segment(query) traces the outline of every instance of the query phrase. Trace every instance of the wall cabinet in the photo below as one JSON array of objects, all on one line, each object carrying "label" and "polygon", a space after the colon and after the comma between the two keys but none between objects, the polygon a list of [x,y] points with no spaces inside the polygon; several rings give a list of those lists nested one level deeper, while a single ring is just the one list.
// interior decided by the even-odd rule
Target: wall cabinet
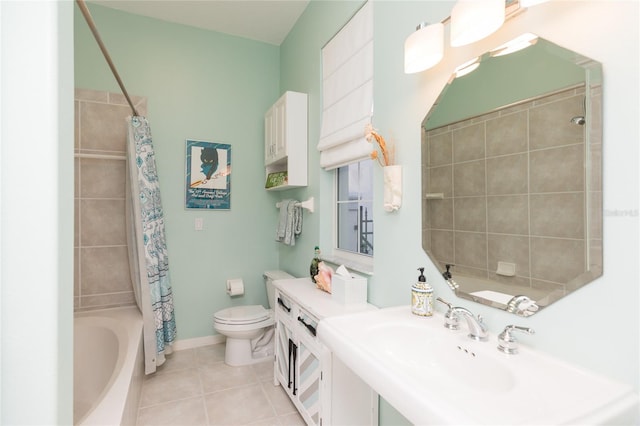
[{"label": "wall cabinet", "polygon": [[[325,426],[333,424],[352,424],[377,425],[377,395],[353,373],[338,364],[334,365],[337,361],[316,336],[317,327],[322,318],[345,313],[376,308],[371,305],[348,306],[340,304],[332,300],[331,295],[318,290],[309,278],[275,280],[277,306],[275,307],[276,341],[274,368],[274,385],[281,385],[300,413],[307,425],[318,426]],[[361,397],[354,400],[353,395],[355,389]],[[340,377],[332,377],[335,371]]]},{"label": "wall cabinet", "polygon": [[308,119],[307,94],[287,90],[265,114],[265,174],[266,178],[273,174],[286,172],[286,179],[280,184],[266,189],[269,190],[281,190],[296,187],[302,187],[307,185],[307,168],[308,164],[307,153],[308,138],[307,133]]}]

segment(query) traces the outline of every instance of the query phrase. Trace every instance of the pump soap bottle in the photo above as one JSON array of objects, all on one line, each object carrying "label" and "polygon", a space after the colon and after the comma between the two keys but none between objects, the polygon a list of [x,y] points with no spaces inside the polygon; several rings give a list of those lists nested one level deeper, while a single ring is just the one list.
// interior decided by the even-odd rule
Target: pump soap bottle
[{"label": "pump soap bottle", "polygon": [[433,316],[433,289],[431,285],[427,283],[424,274],[424,267],[418,268],[420,274],[416,283],[411,287],[411,308],[413,314],[421,316]]},{"label": "pump soap bottle", "polygon": [[320,261],[319,258],[320,254],[320,250],[318,246],[315,246],[314,251],[314,257],[311,262],[310,267],[310,276],[313,282],[316,283],[316,281],[315,277],[318,273],[319,272],[319,268],[318,266]]}]

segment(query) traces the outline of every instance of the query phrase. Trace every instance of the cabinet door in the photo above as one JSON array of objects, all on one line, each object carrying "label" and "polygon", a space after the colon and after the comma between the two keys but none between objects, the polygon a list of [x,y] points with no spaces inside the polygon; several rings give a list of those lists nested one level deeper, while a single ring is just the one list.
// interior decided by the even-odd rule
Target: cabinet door
[{"label": "cabinet door", "polygon": [[275,367],[274,372],[276,380],[282,385],[289,394],[293,394],[293,381],[295,372],[294,369],[293,334],[290,328],[281,320],[276,320],[276,337],[275,360]]},{"label": "cabinet door", "polygon": [[301,339],[297,345],[298,353],[296,358],[297,362],[296,381],[297,388],[296,393],[301,410],[300,411],[307,424],[312,425],[320,425],[321,411],[320,389],[322,373],[321,364],[319,355],[313,348],[313,344],[307,344],[306,339]]},{"label": "cabinet door", "polygon": [[273,161],[273,157],[275,153],[275,118],[274,116],[275,108],[270,108],[265,115],[265,165],[269,164]]},{"label": "cabinet door", "polygon": [[275,135],[273,143],[274,147],[274,154],[272,160],[277,161],[287,156],[287,133],[286,129],[287,123],[287,119],[286,115],[287,111],[286,102],[286,96],[280,99],[274,106],[274,117]]}]

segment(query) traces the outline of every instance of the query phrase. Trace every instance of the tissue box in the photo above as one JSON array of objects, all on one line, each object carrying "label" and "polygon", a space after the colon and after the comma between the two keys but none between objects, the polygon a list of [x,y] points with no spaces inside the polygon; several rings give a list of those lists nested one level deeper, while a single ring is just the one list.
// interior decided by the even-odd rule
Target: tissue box
[{"label": "tissue box", "polygon": [[346,277],[335,274],[332,275],[331,289],[332,299],[343,304],[352,304],[367,303],[367,280],[366,278],[353,275]]}]

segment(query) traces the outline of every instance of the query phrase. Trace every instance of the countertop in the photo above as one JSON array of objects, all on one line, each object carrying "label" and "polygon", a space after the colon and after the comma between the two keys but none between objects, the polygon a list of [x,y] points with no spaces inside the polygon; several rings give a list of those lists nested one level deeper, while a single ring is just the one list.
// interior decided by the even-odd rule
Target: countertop
[{"label": "countertop", "polygon": [[348,304],[343,304],[333,299],[332,295],[317,288],[315,283],[308,277],[303,278],[274,280],[274,286],[292,299],[292,301],[310,313],[316,316],[318,320],[329,317],[379,309],[370,303]]}]

